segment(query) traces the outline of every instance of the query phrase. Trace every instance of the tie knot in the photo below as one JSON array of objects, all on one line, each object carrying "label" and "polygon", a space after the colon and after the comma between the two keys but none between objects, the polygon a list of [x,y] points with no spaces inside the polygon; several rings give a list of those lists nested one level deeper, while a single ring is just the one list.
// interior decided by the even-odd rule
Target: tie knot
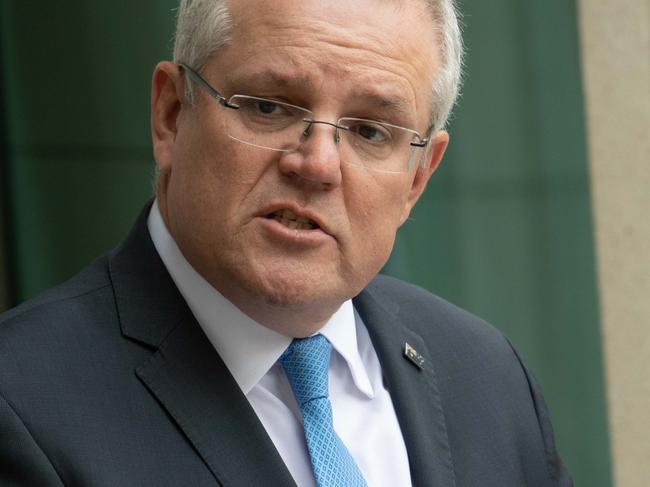
[{"label": "tie knot", "polygon": [[323,335],[319,334],[305,339],[294,339],[290,345],[280,358],[280,362],[284,369],[291,384],[295,396],[300,406],[311,400],[328,397],[328,372],[331,348],[330,342]]}]

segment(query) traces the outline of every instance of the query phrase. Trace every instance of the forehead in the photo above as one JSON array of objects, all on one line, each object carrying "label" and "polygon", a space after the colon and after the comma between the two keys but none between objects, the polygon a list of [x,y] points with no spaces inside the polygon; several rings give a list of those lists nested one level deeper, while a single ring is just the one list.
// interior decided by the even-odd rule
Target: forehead
[{"label": "forehead", "polygon": [[429,101],[431,88],[438,64],[437,48],[431,15],[422,0],[300,0],[275,0],[271,2],[259,0],[237,0],[229,3],[234,26],[231,43],[216,54],[210,64],[227,79],[233,82],[247,82],[272,84],[290,89],[299,86],[313,93],[336,93],[339,97],[358,98],[363,95],[378,102],[391,98],[404,100],[420,111]]}]

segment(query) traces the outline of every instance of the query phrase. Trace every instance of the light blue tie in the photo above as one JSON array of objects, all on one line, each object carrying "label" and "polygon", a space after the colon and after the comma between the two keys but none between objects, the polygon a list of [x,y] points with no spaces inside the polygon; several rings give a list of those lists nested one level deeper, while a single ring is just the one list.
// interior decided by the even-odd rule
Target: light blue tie
[{"label": "light blue tie", "polygon": [[288,377],[301,412],[303,428],[316,482],[319,487],[363,487],[367,485],[357,465],[347,449],[333,428],[332,410],[328,395],[328,373],[331,345],[323,335],[319,334],[305,339],[295,339],[279,359]]}]

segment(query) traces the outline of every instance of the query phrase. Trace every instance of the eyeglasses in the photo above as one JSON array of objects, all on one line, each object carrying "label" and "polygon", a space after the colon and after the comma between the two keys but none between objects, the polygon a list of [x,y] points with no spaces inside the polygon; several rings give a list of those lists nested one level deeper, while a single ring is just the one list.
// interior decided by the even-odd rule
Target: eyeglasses
[{"label": "eyeglasses", "polygon": [[334,128],[334,140],[338,148],[341,162],[377,171],[401,173],[408,172],[422,155],[429,139],[421,136],[417,131],[388,123],[360,118],[342,117],[334,123],[313,119],[313,111],[278,100],[238,94],[225,98],[195,71],[181,62],[180,67],[185,70],[191,79],[200,86],[223,107],[229,109],[226,125],[229,137],[244,144],[259,148],[282,152],[294,152],[309,137],[315,124],[327,125]]}]

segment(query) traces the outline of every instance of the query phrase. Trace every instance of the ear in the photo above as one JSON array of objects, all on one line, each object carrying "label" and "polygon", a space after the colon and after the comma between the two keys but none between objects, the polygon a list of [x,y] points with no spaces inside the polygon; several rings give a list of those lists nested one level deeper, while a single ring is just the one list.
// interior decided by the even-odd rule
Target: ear
[{"label": "ear", "polygon": [[161,176],[167,175],[171,170],[173,149],[176,138],[178,123],[183,97],[184,86],[182,73],[179,67],[173,63],[164,60],[156,66],[152,80],[151,103],[151,128],[154,156],[158,170]]},{"label": "ear", "polygon": [[426,159],[426,165],[418,167],[414,176],[410,190],[400,218],[400,225],[402,225],[408,218],[412,209],[422,194],[431,176],[439,166],[449,142],[449,134],[445,131],[438,131],[430,142],[425,155]]}]

